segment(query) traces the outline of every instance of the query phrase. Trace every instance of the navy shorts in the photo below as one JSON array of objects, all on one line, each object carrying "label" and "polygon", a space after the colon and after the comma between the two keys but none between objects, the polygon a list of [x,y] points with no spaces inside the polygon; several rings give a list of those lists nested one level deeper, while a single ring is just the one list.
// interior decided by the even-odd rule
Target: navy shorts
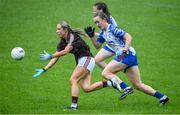
[{"label": "navy shorts", "polygon": [[128,54],[121,60],[119,60],[121,56],[122,55],[118,55],[113,59],[116,60],[118,62],[120,62],[127,65],[129,66],[125,69],[125,71],[129,68],[133,66],[138,65],[138,60],[136,55],[132,55],[132,54],[130,51],[129,54]]}]

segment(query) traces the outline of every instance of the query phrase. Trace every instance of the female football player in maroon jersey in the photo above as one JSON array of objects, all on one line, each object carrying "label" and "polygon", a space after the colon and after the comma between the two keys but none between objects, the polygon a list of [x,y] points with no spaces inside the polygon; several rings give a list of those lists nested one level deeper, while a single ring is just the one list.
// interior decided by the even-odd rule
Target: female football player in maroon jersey
[{"label": "female football player in maroon jersey", "polygon": [[79,83],[81,87],[85,92],[89,92],[106,87],[107,86],[112,86],[116,89],[120,90],[120,87],[118,83],[116,78],[113,78],[107,81],[100,81],[93,84],[91,84],[91,79],[92,77],[91,72],[92,72],[95,65],[95,62],[93,57],[90,51],[89,47],[82,38],[82,36],[86,36],[87,35],[82,32],[84,31],[76,30],[72,30],[67,22],[63,21],[57,24],[57,29],[56,31],[59,37],[60,37],[60,41],[58,45],[57,46],[57,50],[54,54],[50,54],[46,52],[45,52],[42,54],[40,54],[40,60],[50,60],[48,64],[43,68],[41,69],[37,69],[37,73],[32,77],[37,77],[41,75],[41,74],[45,72],[53,66],[58,61],[59,57],[63,56],[69,53],[71,53],[74,55],[76,62],[76,67],[73,72],[70,79],[71,86],[71,90],[72,102],[70,107],[67,108],[74,110],[75,110],[78,108],[77,104],[79,95],[79,91],[78,84]]}]

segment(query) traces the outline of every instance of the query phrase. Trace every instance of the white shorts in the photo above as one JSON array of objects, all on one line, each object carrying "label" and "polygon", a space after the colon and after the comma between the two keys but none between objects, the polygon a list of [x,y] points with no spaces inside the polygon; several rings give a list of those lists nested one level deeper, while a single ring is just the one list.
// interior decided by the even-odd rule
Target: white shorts
[{"label": "white shorts", "polygon": [[87,69],[91,72],[93,71],[95,65],[95,61],[93,57],[80,57],[82,58],[78,59],[78,66],[81,66]]}]

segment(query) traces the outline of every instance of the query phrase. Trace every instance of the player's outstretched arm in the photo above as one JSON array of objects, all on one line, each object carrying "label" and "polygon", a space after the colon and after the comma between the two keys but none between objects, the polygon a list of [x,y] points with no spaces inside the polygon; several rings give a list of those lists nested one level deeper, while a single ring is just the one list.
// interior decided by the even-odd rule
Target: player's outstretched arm
[{"label": "player's outstretched arm", "polygon": [[43,68],[34,70],[37,72],[33,75],[34,78],[38,77],[42,74],[44,73],[49,69],[54,66],[56,62],[57,62],[59,58],[54,58],[50,60],[49,63]]},{"label": "player's outstretched arm", "polygon": [[69,44],[65,47],[65,49],[60,51],[53,54],[52,53],[52,58],[60,57],[69,53],[73,48],[73,46]]}]

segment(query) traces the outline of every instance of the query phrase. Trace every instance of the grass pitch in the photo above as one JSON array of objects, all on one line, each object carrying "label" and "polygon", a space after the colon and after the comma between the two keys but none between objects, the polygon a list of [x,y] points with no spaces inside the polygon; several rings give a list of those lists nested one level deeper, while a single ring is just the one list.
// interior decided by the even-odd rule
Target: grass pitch
[{"label": "grass pitch", "polygon": [[[79,105],[79,111],[64,111],[64,107],[70,105],[71,100],[70,93],[70,87],[69,78],[75,66],[74,57],[71,55],[61,58],[57,64],[50,70],[38,78],[36,79],[32,78],[35,69],[43,67],[48,63],[39,61],[39,54],[44,50],[52,53],[56,50],[56,46],[59,41],[55,32],[56,30],[56,24],[61,20],[67,20],[73,28],[83,28],[89,25],[95,26],[92,20],[92,6],[95,1],[91,0],[38,0],[0,0],[0,85],[0,114],[29,114],[44,113],[53,114],[71,113],[80,114],[157,114],[180,114],[180,100],[179,96],[180,92],[180,72],[179,68],[180,64],[180,38],[180,4],[179,0],[110,0],[105,1],[109,7],[111,13],[118,23],[118,25],[133,36],[133,46],[136,49],[139,61],[139,65],[143,82],[164,93],[170,97],[170,102],[166,106],[160,107],[158,105],[158,101],[154,98],[137,91],[133,94],[123,101],[119,101],[120,94],[111,88],[108,88],[87,94],[80,90]],[[25,58],[21,61],[15,61],[10,56],[11,49],[18,46],[24,48],[26,52]],[[101,71],[97,66],[93,73],[93,82],[102,80]],[[90,46],[94,55],[98,52],[92,45],[89,39],[85,39]],[[121,79],[131,85],[127,78],[122,73],[118,73]]]}]

